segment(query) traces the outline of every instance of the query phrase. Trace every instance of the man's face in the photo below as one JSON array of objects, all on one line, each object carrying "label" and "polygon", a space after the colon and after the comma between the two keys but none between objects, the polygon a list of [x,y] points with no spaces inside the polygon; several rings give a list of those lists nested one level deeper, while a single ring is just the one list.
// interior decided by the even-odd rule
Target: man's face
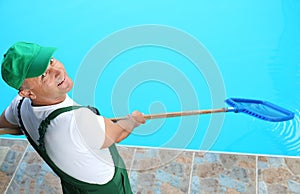
[{"label": "man's face", "polygon": [[31,91],[31,96],[26,96],[32,99],[33,104],[38,105],[49,105],[58,103],[64,100],[66,96],[66,93],[70,91],[73,87],[73,83],[67,74],[63,64],[59,61],[53,58],[52,58],[49,65],[44,74],[38,77],[25,79],[21,89],[27,90],[26,89]]}]

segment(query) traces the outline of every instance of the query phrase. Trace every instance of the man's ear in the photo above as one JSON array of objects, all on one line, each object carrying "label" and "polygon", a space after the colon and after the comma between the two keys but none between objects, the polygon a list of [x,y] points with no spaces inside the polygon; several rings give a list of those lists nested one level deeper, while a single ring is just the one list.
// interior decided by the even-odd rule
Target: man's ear
[{"label": "man's ear", "polygon": [[35,99],[36,97],[36,95],[29,89],[23,89],[18,92],[18,93],[20,96],[32,99]]}]

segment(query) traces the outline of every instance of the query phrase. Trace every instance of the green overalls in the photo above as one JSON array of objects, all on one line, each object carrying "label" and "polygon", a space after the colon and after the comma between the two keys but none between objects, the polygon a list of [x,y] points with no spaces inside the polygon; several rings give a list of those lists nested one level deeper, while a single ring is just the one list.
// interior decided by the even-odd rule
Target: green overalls
[{"label": "green overalls", "polygon": [[[58,168],[48,156],[44,144],[44,137],[50,121],[56,117],[60,114],[64,112],[69,111],[76,109],[81,108],[81,106],[73,106],[61,108],[54,111],[44,120],[40,123],[39,132],[40,137],[38,146],[29,135],[23,124],[20,113],[21,105],[24,99],[24,97],[20,102],[18,106],[18,115],[21,127],[26,136],[28,140],[35,149],[44,160],[59,177],[60,177],[63,191],[64,194],[130,194],[132,193],[126,169],[124,163],[117,150],[115,145],[110,146],[109,149],[113,159],[115,167],[115,172],[112,180],[107,183],[102,185],[96,184],[90,184],[76,179],[68,175]],[[94,108],[88,107],[94,112],[99,115],[98,110]]]}]

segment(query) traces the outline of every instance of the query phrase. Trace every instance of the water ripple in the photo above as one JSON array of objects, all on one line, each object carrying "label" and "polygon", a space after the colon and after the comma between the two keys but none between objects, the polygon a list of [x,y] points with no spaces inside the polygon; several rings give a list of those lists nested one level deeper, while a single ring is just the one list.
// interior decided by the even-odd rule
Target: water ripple
[{"label": "water ripple", "polygon": [[300,156],[300,111],[296,109],[295,112],[295,118],[292,120],[284,122],[281,122],[277,123],[273,130],[274,135],[278,138],[277,140],[283,143],[281,145],[285,146],[287,154],[288,155],[296,156]]}]

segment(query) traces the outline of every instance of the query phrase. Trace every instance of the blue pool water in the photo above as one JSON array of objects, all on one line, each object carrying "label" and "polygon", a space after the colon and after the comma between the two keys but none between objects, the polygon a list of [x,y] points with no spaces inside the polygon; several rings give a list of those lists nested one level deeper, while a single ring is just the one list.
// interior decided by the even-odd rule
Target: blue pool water
[{"label": "blue pool water", "polygon": [[[137,128],[131,136],[122,143],[126,145],[173,148],[199,150],[295,156],[300,156],[299,98],[300,78],[300,2],[296,0],[281,1],[277,0],[268,1],[248,0],[242,2],[233,0],[211,1],[153,1],[149,2],[133,1],[109,1],[105,2],[65,1],[38,2],[31,0],[24,2],[11,1],[0,2],[0,18],[2,26],[0,52],[4,53],[10,45],[17,41],[28,41],[59,48],[54,56],[64,63],[69,74],[75,82],[75,86],[69,95],[82,104],[88,104],[98,107],[103,115],[108,117],[123,116],[136,109],[140,110],[146,114],[202,109],[219,108],[226,106],[224,100],[229,97],[239,97],[266,100],[295,112],[295,120],[277,123],[262,121],[241,113],[231,113],[173,118],[148,121],[146,125]],[[0,86],[2,95],[0,107],[2,111],[15,95],[16,91],[9,89],[1,79]]]}]

